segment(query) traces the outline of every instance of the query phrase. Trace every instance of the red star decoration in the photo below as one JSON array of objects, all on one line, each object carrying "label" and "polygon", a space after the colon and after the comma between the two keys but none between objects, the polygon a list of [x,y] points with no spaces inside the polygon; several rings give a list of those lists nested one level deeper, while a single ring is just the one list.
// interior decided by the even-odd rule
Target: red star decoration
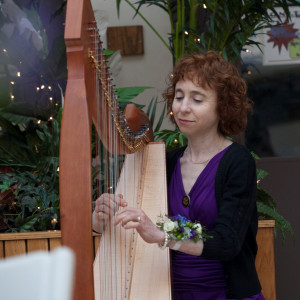
[{"label": "red star decoration", "polygon": [[288,49],[288,44],[299,36],[295,33],[299,30],[294,28],[293,29],[294,23],[290,24],[284,23],[286,24],[274,27],[272,27],[266,34],[270,37],[267,42],[272,42],[274,43],[273,47],[274,49],[277,45],[279,49],[279,53],[281,52],[281,48],[283,44],[287,51]]}]

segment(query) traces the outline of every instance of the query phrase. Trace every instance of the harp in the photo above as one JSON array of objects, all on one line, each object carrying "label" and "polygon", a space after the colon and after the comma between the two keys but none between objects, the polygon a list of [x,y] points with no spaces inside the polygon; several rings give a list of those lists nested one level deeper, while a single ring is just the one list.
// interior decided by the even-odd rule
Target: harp
[{"label": "harp", "polygon": [[[121,299],[171,299],[170,287],[169,252],[160,250],[156,245],[147,245],[140,237],[124,234],[121,229],[114,235],[114,239],[122,238],[114,247],[130,246],[131,251],[119,251],[111,262],[105,260],[113,250],[99,249],[95,263],[92,233],[92,157],[91,152],[92,122],[104,146],[111,151],[118,148],[118,153],[126,154],[124,165],[117,180],[117,185],[113,192],[126,193],[128,185],[132,187],[127,197],[137,198],[138,204],[154,221],[157,215],[167,213],[166,196],[166,185],[164,157],[164,145],[159,143],[151,143],[152,135],[146,116],[138,109],[125,110],[125,119],[117,105],[97,31],[92,7],[89,0],[67,0],[65,38],[67,54],[68,77],[62,121],[60,143],[60,199],[62,243],[74,250],[76,257],[76,267],[73,298],[77,300],[102,299],[108,300]],[[106,230],[100,240],[101,247],[109,243],[109,238],[105,237]],[[132,172],[139,174],[137,183],[132,181]],[[129,272],[121,276],[124,269]],[[120,264],[122,270],[116,270]],[[104,293],[107,288],[112,290]],[[116,130],[110,131],[111,126]],[[103,271],[103,264],[107,268]]]}]

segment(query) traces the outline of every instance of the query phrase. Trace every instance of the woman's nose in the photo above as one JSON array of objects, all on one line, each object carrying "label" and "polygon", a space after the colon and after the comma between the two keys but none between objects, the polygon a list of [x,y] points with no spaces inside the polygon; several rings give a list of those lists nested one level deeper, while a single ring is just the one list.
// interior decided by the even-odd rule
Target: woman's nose
[{"label": "woman's nose", "polygon": [[190,104],[188,100],[189,99],[184,98],[182,102],[181,103],[180,110],[183,112],[189,112],[190,110]]}]

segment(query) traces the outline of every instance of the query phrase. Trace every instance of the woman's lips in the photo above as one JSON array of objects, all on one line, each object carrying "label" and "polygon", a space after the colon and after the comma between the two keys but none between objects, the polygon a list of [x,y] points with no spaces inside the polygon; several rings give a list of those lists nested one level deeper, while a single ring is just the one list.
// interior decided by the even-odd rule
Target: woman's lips
[{"label": "woman's lips", "polygon": [[183,119],[178,119],[178,122],[181,124],[188,124],[192,123],[192,121]]}]

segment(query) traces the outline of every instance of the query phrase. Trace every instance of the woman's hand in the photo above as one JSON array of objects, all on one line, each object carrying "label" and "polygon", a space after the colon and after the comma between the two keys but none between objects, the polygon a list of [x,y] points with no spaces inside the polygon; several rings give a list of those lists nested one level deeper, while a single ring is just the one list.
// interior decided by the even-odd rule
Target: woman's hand
[{"label": "woman's hand", "polygon": [[144,212],[143,210],[135,208],[130,208],[128,207],[117,212],[115,219],[115,225],[121,224],[124,229],[131,229],[135,228],[145,242],[150,243],[154,243],[163,244],[164,242],[165,236],[164,232],[159,229],[150,219]]},{"label": "woman's hand", "polygon": [[93,226],[93,230],[97,232],[102,233],[108,221],[114,216],[116,212],[119,208],[119,206],[126,207],[127,203],[124,199],[123,201],[123,197],[121,194],[117,194],[119,195],[104,193],[106,194],[103,194],[97,199],[95,203],[95,207],[92,218]]}]

